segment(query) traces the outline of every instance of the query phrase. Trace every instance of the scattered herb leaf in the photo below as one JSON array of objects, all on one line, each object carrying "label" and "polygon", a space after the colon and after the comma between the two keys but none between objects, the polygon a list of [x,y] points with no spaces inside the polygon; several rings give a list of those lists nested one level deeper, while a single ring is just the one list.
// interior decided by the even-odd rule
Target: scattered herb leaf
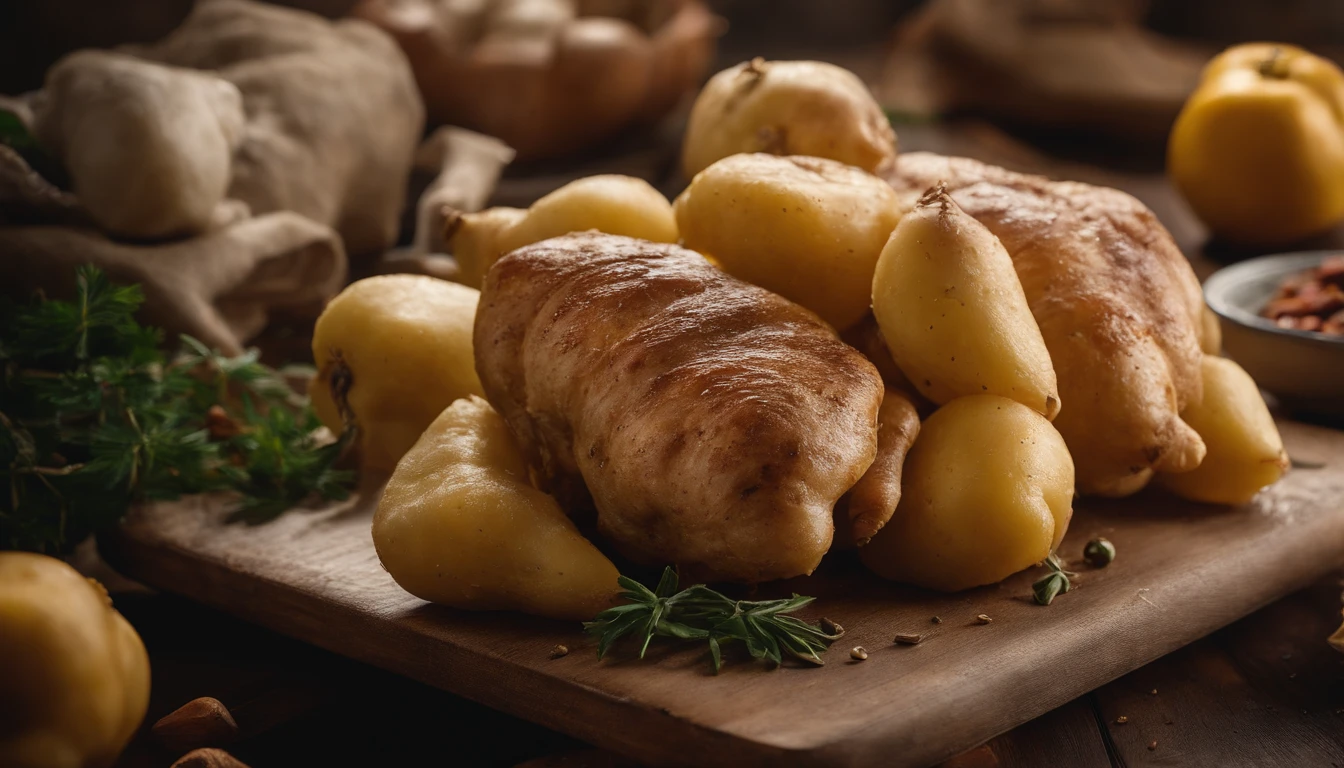
[{"label": "scattered herb leaf", "polygon": [[1034,601],[1041,605],[1050,605],[1055,598],[1060,594],[1068,592],[1071,588],[1070,575],[1063,567],[1062,563],[1055,553],[1051,553],[1044,563],[1049,570],[1048,574],[1033,584]]},{"label": "scattered herb leaf", "polygon": [[182,337],[183,354],[169,360],[159,349],[161,334],[133,319],[144,298],[138,286],[114,286],[100,270],[86,266],[77,271],[74,301],[40,299],[28,305],[0,305],[0,548],[64,553],[92,533],[118,523],[133,503],[212,491],[231,491],[240,495],[236,515],[253,522],[268,519],[313,495],[331,499],[345,498],[352,475],[332,468],[351,436],[323,445],[314,437],[321,424],[306,403],[274,371],[258,362],[256,351],[234,358],[222,357],[191,337]]},{"label": "scattered herb leaf", "polygon": [[788,615],[812,602],[814,598],[794,595],[790,598],[764,601],[737,601],[698,583],[678,592],[678,576],[671,567],[665,569],[656,589],[652,590],[629,577],[621,576],[618,583],[625,590],[620,595],[627,603],[601,612],[593,621],[584,623],[585,631],[598,637],[598,657],[603,658],[614,643],[631,634],[640,645],[639,658],[644,658],[653,637],[665,637],[683,641],[708,641],[712,669],[717,675],[722,665],[722,644],[740,640],[754,659],[768,659],[777,668],[786,655],[817,665],[824,664],[819,654],[841,635]]}]

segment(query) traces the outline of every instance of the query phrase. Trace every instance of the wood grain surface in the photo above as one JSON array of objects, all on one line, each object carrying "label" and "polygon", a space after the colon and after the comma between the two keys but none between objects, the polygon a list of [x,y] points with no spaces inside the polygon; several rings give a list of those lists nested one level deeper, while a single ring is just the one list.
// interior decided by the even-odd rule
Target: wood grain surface
[{"label": "wood grain surface", "polygon": [[[818,596],[811,618],[824,614],[848,628],[821,669],[788,668],[768,673],[739,655],[718,677],[710,675],[702,651],[657,647],[643,663],[623,655],[599,663],[576,626],[508,614],[472,614],[430,605],[398,589],[376,560],[369,532],[370,495],[332,508],[293,511],[262,527],[229,524],[224,503],[204,498],[140,508],[118,532],[99,541],[103,553],[117,569],[152,586],[181,594],[329,650],[415,678],[649,763],[692,765],[925,765],[974,746],[1203,636],[1321,577],[1344,559],[1344,433],[1284,421],[1281,426],[1291,456],[1327,466],[1294,472],[1251,504],[1237,509],[1185,504],[1155,492],[1122,501],[1082,503],[1061,552],[1076,559],[1086,539],[1105,534],[1121,553],[1111,568],[1083,571],[1078,588],[1044,608],[1030,602],[1030,582],[1040,574],[1025,572],[995,586],[947,597],[879,582],[844,558],[834,558],[815,576],[773,586]],[[895,632],[920,632],[926,639],[916,647],[891,644]],[[870,650],[868,661],[851,662],[846,651],[859,644]],[[1089,744],[1063,761],[1087,766]],[[563,659],[548,658],[556,643],[575,649]],[[994,618],[987,626],[976,622],[979,613]]]}]

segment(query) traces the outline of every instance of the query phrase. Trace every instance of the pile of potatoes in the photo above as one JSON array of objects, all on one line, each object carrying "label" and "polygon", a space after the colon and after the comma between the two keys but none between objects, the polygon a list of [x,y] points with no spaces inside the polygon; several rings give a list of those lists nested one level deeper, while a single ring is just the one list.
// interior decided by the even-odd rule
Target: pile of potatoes
[{"label": "pile of potatoes", "polygon": [[[879,172],[895,160],[895,137],[882,111],[854,75],[825,63],[756,61],[721,72],[707,84],[691,114],[683,152],[690,186],[672,203],[641,180],[613,175],[580,179],[522,209],[498,208],[454,217],[448,235],[465,287],[409,275],[373,278],[351,285],[318,322],[313,343],[321,373],[312,385],[320,416],[334,429],[357,425],[367,467],[395,472],[374,521],[374,540],[384,564],[399,583],[418,596],[464,608],[512,608],[560,618],[589,618],[613,599],[615,569],[529,481],[519,450],[481,395],[470,350],[477,292],[487,270],[505,252],[550,237],[588,229],[664,242],[680,242],[733,275],[781,294],[848,334],[876,320],[887,387],[907,390],[926,416],[904,464],[901,500],[891,521],[858,549],[861,561],[879,576],[948,592],[996,582],[1045,559],[1060,545],[1072,515],[1075,464],[1052,421],[1062,408],[1053,364],[1006,249],[997,238],[936,187],[906,211]],[[1210,355],[1205,362],[1205,398],[1182,416],[1206,439],[1209,454],[1197,471],[1163,478],[1165,486],[1183,498],[1212,503],[1243,503],[1281,474],[1282,443],[1257,388],[1236,363]],[[546,578],[516,579],[517,573],[546,573]],[[420,386],[429,372],[438,386]]]}]

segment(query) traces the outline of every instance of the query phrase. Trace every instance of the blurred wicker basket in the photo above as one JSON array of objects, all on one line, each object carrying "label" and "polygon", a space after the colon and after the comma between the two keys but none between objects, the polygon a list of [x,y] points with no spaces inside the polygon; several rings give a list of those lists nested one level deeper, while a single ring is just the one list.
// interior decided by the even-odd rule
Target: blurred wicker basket
[{"label": "blurred wicker basket", "polygon": [[456,124],[500,138],[514,148],[522,159],[551,158],[585,149],[632,125],[653,122],[667,114],[687,92],[698,86],[708,70],[724,23],[697,0],[385,0],[362,0],[351,12],[394,35],[410,60],[432,123]]}]

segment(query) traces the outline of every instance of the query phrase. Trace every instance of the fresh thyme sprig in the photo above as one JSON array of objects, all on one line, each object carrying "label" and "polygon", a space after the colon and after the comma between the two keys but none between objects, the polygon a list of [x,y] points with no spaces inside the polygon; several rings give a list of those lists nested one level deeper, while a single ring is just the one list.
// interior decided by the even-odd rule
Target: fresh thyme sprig
[{"label": "fresh thyme sprig", "polygon": [[352,475],[332,468],[346,441],[322,444],[314,436],[321,422],[275,371],[259,363],[255,351],[236,358],[222,357],[193,338],[181,337],[185,354],[169,360],[159,349],[160,333],[140,325],[133,316],[144,300],[138,286],[114,286],[101,271],[87,266],[77,271],[74,301],[39,300],[29,305],[0,307],[0,549],[25,549],[59,554],[94,532],[117,523],[134,502],[212,491],[234,491],[238,496],[237,515],[250,520],[267,519],[313,495],[343,499]]},{"label": "fresh thyme sprig", "polygon": [[1069,591],[1072,587],[1070,576],[1074,575],[1064,569],[1062,562],[1055,553],[1051,553],[1043,564],[1050,570],[1047,574],[1033,584],[1034,601],[1041,605],[1050,605],[1055,597]]},{"label": "fresh thyme sprig", "polygon": [[824,664],[819,654],[843,633],[829,634],[820,627],[787,615],[811,603],[814,598],[794,594],[791,598],[763,601],[736,601],[699,583],[678,592],[678,576],[671,567],[665,569],[655,590],[651,590],[633,579],[621,575],[619,583],[625,590],[620,595],[628,603],[604,611],[583,626],[588,633],[599,637],[598,656],[603,658],[613,644],[630,634],[640,645],[639,657],[643,659],[653,638],[657,636],[686,641],[707,641],[713,670],[717,675],[722,665],[722,644],[735,640],[743,642],[753,659],[768,659],[777,668],[786,655],[817,665]]}]

